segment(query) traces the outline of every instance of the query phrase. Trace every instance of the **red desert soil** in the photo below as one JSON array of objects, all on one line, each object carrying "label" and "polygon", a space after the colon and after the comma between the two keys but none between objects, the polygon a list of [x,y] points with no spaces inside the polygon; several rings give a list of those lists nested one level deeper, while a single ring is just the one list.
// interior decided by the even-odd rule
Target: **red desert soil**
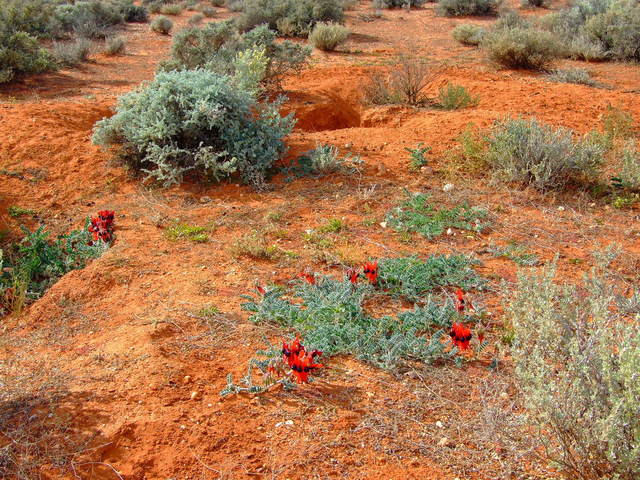
[{"label": "red desert soil", "polygon": [[[334,479],[488,479],[500,477],[500,452],[481,448],[475,432],[482,406],[477,392],[499,347],[491,347],[463,370],[449,366],[424,367],[393,376],[346,357],[332,358],[313,383],[290,392],[276,391],[258,397],[236,396],[223,399],[218,395],[229,372],[237,379],[265,338],[278,342],[280,331],[248,322],[239,294],[252,294],[255,283],[286,283],[305,268],[339,277],[345,264],[389,255],[461,252],[477,255],[483,263],[478,269],[496,288],[471,300],[486,304],[496,318],[490,344],[500,343],[500,279],[515,280],[516,264],[486,253],[487,244],[519,240],[546,261],[560,254],[559,269],[564,280],[576,280],[589,268],[591,251],[614,241],[625,247],[619,273],[636,282],[640,251],[638,210],[617,211],[575,194],[552,196],[491,185],[488,180],[446,175],[447,153],[457,146],[455,139],[470,122],[485,128],[504,116],[531,116],[584,133],[597,126],[608,104],[622,106],[640,119],[639,67],[619,64],[582,64],[611,90],[548,82],[538,75],[497,69],[486,62],[481,51],[456,44],[450,36],[454,25],[469,21],[437,18],[431,5],[415,11],[385,11],[382,19],[363,21],[368,6],[363,1],[346,22],[355,34],[337,54],[314,53],[310,68],[285,83],[289,100],[284,108],[298,115],[298,127],[288,140],[292,156],[325,142],[363,156],[366,166],[360,176],[292,180],[276,177],[272,191],[259,194],[244,186],[186,184],[166,190],[145,185],[89,140],[94,122],[109,115],[118,95],[153,77],[156,63],[167,54],[172,38],[152,33],[147,25],[128,25],[128,54],[115,57],[98,56],[82,69],[35,77],[0,91],[0,213],[3,227],[19,236],[18,221],[7,216],[8,205],[35,209],[55,234],[81,226],[85,218],[102,209],[116,210],[117,241],[109,251],[82,270],[69,273],[21,315],[2,322],[2,356],[18,387],[36,386],[45,381],[66,393],[48,403],[51,416],[68,425],[64,438],[75,445],[74,467],[79,478],[114,479],[116,469],[124,479]],[[428,55],[440,71],[431,93],[450,80],[481,96],[478,107],[456,111],[362,106],[361,93],[367,74],[408,49]],[[403,198],[403,189],[429,192],[435,200],[449,206],[463,201],[487,207],[497,217],[491,232],[480,236],[446,235],[431,241],[415,237],[410,245],[381,225],[385,212]],[[229,250],[234,241],[253,230],[265,231],[273,243],[300,256],[275,262],[235,258]],[[344,218],[349,229],[337,238],[332,260],[322,261],[318,251],[304,243],[303,234],[332,218]],[[175,220],[209,228],[209,243],[169,242],[163,230]],[[432,147],[429,172],[410,173],[405,149],[420,142]],[[50,465],[41,470],[41,478],[73,478],[73,472]],[[518,465],[514,472],[530,471],[530,478],[544,478],[536,466]],[[197,313],[214,304],[221,314],[206,318]],[[280,225],[264,220],[268,212],[283,212]],[[441,191],[445,182],[456,184],[451,193]],[[178,19],[184,25],[191,12]]]}]

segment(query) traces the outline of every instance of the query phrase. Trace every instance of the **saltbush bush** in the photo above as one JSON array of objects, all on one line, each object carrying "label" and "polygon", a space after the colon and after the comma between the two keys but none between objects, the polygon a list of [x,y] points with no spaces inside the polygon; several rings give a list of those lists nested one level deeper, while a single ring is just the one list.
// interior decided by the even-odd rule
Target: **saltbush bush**
[{"label": "saltbush bush", "polygon": [[104,52],[108,55],[116,55],[124,53],[126,46],[126,41],[125,37],[119,36],[115,37],[111,37],[106,40]]},{"label": "saltbush bush", "polygon": [[286,149],[282,138],[292,130],[292,116],[280,117],[277,104],[258,103],[254,94],[241,87],[244,79],[230,77],[201,69],[158,73],[154,80],[135,91],[120,97],[115,116],[99,121],[94,128],[93,141],[102,146],[117,145],[123,158],[134,168],[167,185],[180,182],[186,173],[194,173],[210,179],[219,179],[237,173],[243,182],[259,187],[264,185],[266,172]]},{"label": "saltbush bush", "polygon": [[73,4],[64,4],[60,5],[55,9],[53,22],[55,21],[59,29],[65,32],[72,32],[79,36],[90,38],[105,38],[113,26],[124,23],[124,18],[118,5],[115,3],[100,1],[95,2],[85,1],[81,1]]},{"label": "saltbush bush", "polygon": [[373,4],[374,8],[393,8],[402,7],[406,8],[407,4],[409,4],[409,7],[420,7],[429,0],[374,0]]},{"label": "saltbush bush", "polygon": [[170,60],[161,63],[160,69],[165,71],[203,68],[220,73],[234,75],[238,67],[247,57],[247,52],[263,52],[265,64],[259,81],[264,88],[271,89],[279,88],[281,79],[286,75],[300,71],[310,54],[309,49],[289,41],[277,42],[275,33],[266,26],[261,26],[242,34],[238,33],[232,20],[207,24],[201,28],[187,28],[176,34],[172,47],[172,55]]},{"label": "saltbush bush", "polygon": [[74,67],[88,60],[94,49],[94,45],[91,40],[84,38],[77,38],[76,40],[69,42],[56,42],[53,49],[55,57],[60,64],[66,67]]},{"label": "saltbush bush", "polygon": [[488,139],[487,159],[497,178],[506,181],[529,185],[541,191],[562,189],[568,183],[594,179],[602,162],[606,148],[602,143],[591,137],[575,138],[573,131],[563,128],[555,129],[534,120],[516,119],[507,119],[496,124]]},{"label": "saltbush bush", "polygon": [[156,18],[151,22],[151,29],[156,32],[162,34],[166,35],[170,32],[173,27],[173,23],[168,17],[164,16],[160,16]]},{"label": "saltbush bush", "polygon": [[435,102],[437,107],[447,110],[454,110],[478,105],[479,101],[479,96],[472,96],[464,86],[453,84],[449,81],[446,86],[440,88]]},{"label": "saltbush bush", "polygon": [[342,25],[330,23],[317,23],[309,35],[309,40],[312,45],[317,48],[324,51],[333,51],[341,44],[345,42],[350,33],[348,29]]},{"label": "saltbush bush", "polygon": [[344,18],[343,6],[340,0],[244,0],[244,13],[237,19],[240,30],[244,31],[249,30],[259,25],[266,24],[272,29],[286,36],[307,36],[317,22],[327,22],[342,23]]},{"label": "saltbush bush", "polygon": [[496,15],[502,0],[439,0],[437,8],[438,14],[445,16],[460,16],[483,15]]},{"label": "saltbush bush", "polygon": [[458,26],[453,30],[452,35],[455,40],[464,45],[476,46],[480,44],[486,34],[486,30],[478,25],[472,24],[463,24]]},{"label": "saltbush bush", "polygon": [[551,72],[547,77],[550,81],[561,83],[565,83],[580,84],[594,87],[599,86],[599,83],[592,79],[588,71],[584,69],[574,68],[570,69],[557,69]]},{"label": "saltbush bush", "polygon": [[632,480],[640,477],[640,417],[637,412],[640,401],[640,383],[637,378],[640,367],[640,337],[637,333],[640,323],[640,316],[626,313],[616,305],[616,290],[604,257],[584,280],[585,294],[574,286],[554,284],[555,266],[545,269],[540,275],[520,276],[516,289],[509,288],[510,305],[506,311],[516,333],[512,353],[517,385],[524,401],[525,415],[529,429],[526,434],[543,442],[541,452],[569,479],[599,480],[604,479]]},{"label": "saltbush bush", "polygon": [[483,42],[483,46],[487,51],[490,59],[497,63],[510,68],[518,68],[536,70],[545,70],[561,55],[561,48],[554,36],[547,32],[533,29],[516,27],[497,30],[486,36]]}]

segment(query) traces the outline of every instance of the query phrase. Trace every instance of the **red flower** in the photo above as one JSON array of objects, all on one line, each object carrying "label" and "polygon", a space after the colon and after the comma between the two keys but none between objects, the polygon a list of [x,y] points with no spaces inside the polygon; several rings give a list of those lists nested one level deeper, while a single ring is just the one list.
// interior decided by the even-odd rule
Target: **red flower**
[{"label": "red flower", "polygon": [[283,360],[291,367],[295,357],[300,353],[305,351],[304,347],[301,343],[300,339],[297,335],[296,338],[289,346],[283,341],[282,353],[283,355]]},{"label": "red flower", "polygon": [[316,353],[318,351],[308,352],[302,351],[293,358],[293,362],[290,366],[297,383],[308,383],[310,373],[314,370],[323,367],[323,364],[314,363],[314,357],[322,352]]},{"label": "red flower", "polygon": [[365,263],[363,268],[363,272],[368,279],[370,284],[374,285],[377,284],[378,270],[378,262],[376,261],[374,262],[369,262]]},{"label": "red flower", "polygon": [[304,278],[304,279],[308,284],[315,285],[316,282],[315,277],[313,273],[305,272],[301,272],[299,275],[300,278]]},{"label": "red flower", "polygon": [[262,295],[265,295],[266,291],[265,288],[258,284],[256,284],[256,288],[258,292]]},{"label": "red flower", "polygon": [[450,331],[450,335],[453,343],[458,349],[463,351],[469,349],[469,345],[472,337],[471,329],[460,323],[453,323],[452,327]]},{"label": "red flower", "polygon": [[100,240],[106,243],[111,243],[113,236],[113,226],[115,215],[114,211],[103,210],[105,211],[99,211],[97,217],[91,219],[91,224],[88,228],[88,232],[92,233],[93,241],[97,241]]},{"label": "red flower", "polygon": [[470,310],[474,310],[474,308],[471,304],[466,301],[464,291],[459,287],[456,291],[456,309],[459,313],[463,313],[467,307]]},{"label": "red flower", "polygon": [[353,284],[357,284],[359,273],[356,268],[351,268],[347,270],[346,275],[349,281]]}]

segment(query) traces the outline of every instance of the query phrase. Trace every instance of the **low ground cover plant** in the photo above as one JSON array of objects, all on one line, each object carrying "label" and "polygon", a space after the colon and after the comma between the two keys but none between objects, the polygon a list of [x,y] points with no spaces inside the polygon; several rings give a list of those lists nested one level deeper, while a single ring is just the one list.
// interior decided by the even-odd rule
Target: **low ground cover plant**
[{"label": "low ground cover plant", "polygon": [[72,270],[82,268],[91,260],[101,255],[113,243],[114,211],[100,211],[97,216],[87,221],[84,229],[76,230],[52,240],[49,233],[42,226],[33,232],[22,226],[22,230],[25,235],[22,241],[0,252],[0,314],[17,313],[26,305],[38,298],[63,275]]},{"label": "low ground cover plant", "polygon": [[335,174],[352,174],[358,172],[363,162],[360,156],[353,156],[349,154],[342,156],[339,149],[333,145],[321,144],[314,149],[304,153],[298,157],[292,165],[282,168],[282,172],[286,175],[288,179],[298,178],[306,176],[321,176]]},{"label": "low ground cover plant", "polygon": [[429,100],[424,93],[425,88],[432,83],[436,76],[436,72],[425,59],[402,56],[397,60],[397,66],[389,72],[376,71],[370,75],[369,81],[364,88],[364,101],[369,104],[378,105],[404,103],[417,106],[427,104]]},{"label": "low ground cover plant", "polygon": [[432,239],[444,233],[448,228],[452,228],[477,232],[481,232],[489,226],[487,219],[488,213],[485,209],[463,205],[457,206],[450,209],[444,207],[438,208],[431,203],[428,195],[420,193],[413,194],[407,193],[408,199],[387,213],[386,220],[389,226],[400,232],[413,232],[418,233],[428,239]]},{"label": "low ground cover plant", "polygon": [[462,24],[455,28],[452,33],[454,39],[464,45],[476,46],[480,45],[487,32],[486,29],[478,25],[472,24]]},{"label": "low ground cover plant", "polygon": [[480,99],[479,96],[472,96],[464,86],[452,84],[449,81],[446,86],[439,89],[438,95],[435,100],[435,103],[437,107],[447,110],[454,110],[478,105]]},{"label": "low ground cover plant", "polygon": [[292,116],[280,117],[277,104],[257,101],[256,93],[243,87],[244,78],[230,77],[200,69],[158,73],[153,81],[120,98],[113,117],[99,121],[94,128],[93,141],[99,145],[116,147],[122,159],[135,169],[166,185],[179,183],[185,174],[194,174],[208,180],[220,180],[235,174],[245,183],[261,189],[265,184],[267,172],[285,150],[283,137],[291,131],[293,124]]},{"label": "low ground cover plant", "polygon": [[173,27],[173,23],[168,17],[164,16],[157,16],[151,23],[151,29],[155,32],[166,35],[169,34]]},{"label": "low ground cover plant", "polygon": [[[350,354],[381,368],[393,369],[406,362],[418,360],[426,362],[452,357],[461,349],[467,349],[466,339],[468,335],[464,326],[465,339],[458,339],[459,327],[452,337],[453,345],[445,341],[455,323],[475,323],[478,319],[473,316],[462,318],[459,306],[452,300],[436,301],[432,295],[435,288],[461,284],[467,288],[481,287],[484,281],[472,270],[470,259],[460,256],[432,256],[423,261],[413,257],[382,260],[365,264],[362,268],[347,271],[344,280],[339,280],[304,272],[291,291],[279,287],[259,288],[259,298],[248,297],[242,308],[252,313],[251,320],[255,322],[265,322],[294,329],[301,334],[310,345],[323,351],[325,355]],[[421,304],[413,309],[394,316],[373,317],[364,310],[363,302],[372,295],[398,295]]]},{"label": "low ground cover plant", "polygon": [[490,59],[495,62],[506,67],[518,69],[545,70],[549,68],[554,61],[561,56],[561,45],[551,33],[531,28],[513,27],[495,30],[484,37],[482,45],[487,51]]}]

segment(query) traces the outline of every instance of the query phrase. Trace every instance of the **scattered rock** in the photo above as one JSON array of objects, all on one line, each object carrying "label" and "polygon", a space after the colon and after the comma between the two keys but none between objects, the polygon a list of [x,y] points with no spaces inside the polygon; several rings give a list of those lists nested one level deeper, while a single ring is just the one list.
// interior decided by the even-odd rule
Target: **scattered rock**
[{"label": "scattered rock", "polygon": [[565,209],[565,207],[563,206],[559,206],[558,209],[558,211],[564,211]]},{"label": "scattered rock", "polygon": [[452,228],[448,228],[446,232],[447,235],[453,235],[454,232],[453,232]]},{"label": "scattered rock", "polygon": [[200,398],[200,393],[197,391],[193,391],[190,396],[190,399],[193,400],[199,400]]},{"label": "scattered rock", "polygon": [[183,378],[183,383],[186,384],[187,384],[191,382],[191,376],[187,375]]},{"label": "scattered rock", "polygon": [[442,422],[440,421],[438,421],[435,423],[436,427],[441,428],[445,427],[444,426]]},{"label": "scattered rock", "polygon": [[384,221],[380,223],[380,225],[382,228],[386,228],[387,227],[387,223],[388,222]]},{"label": "scattered rock", "polygon": [[293,420],[286,420],[288,421],[280,422],[276,423],[275,426],[277,428],[284,426],[290,426],[294,425],[294,424]]},{"label": "scattered rock", "polygon": [[443,191],[445,192],[449,192],[453,190],[455,188],[453,184],[452,183],[448,183],[443,186]]}]

